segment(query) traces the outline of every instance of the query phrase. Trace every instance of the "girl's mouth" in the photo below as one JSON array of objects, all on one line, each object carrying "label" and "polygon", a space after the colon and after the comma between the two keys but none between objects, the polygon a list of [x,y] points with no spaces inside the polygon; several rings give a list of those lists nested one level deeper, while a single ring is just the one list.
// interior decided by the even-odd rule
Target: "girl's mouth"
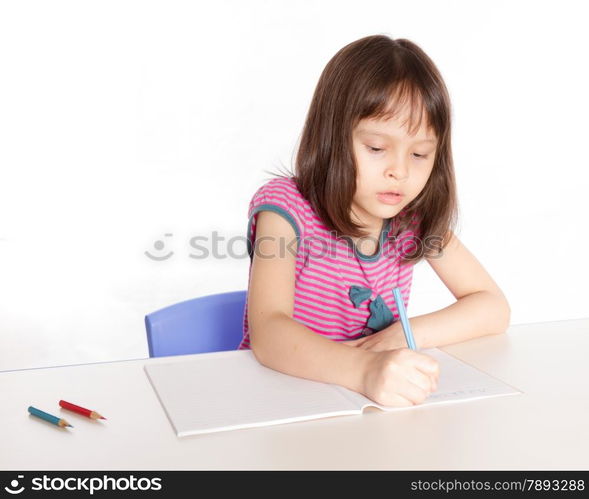
[{"label": "girl's mouth", "polygon": [[379,201],[385,204],[391,205],[395,205],[401,202],[404,196],[402,194],[391,192],[386,192],[384,193],[379,193],[378,192],[377,197]]}]

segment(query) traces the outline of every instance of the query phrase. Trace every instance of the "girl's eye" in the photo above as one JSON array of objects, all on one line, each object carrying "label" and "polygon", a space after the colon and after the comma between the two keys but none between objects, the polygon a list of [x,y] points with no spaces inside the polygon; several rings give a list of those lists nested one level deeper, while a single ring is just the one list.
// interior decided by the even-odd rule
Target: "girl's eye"
[{"label": "girl's eye", "polygon": [[[370,146],[366,146],[369,150],[372,153],[377,154],[383,151],[383,149],[379,148],[372,147]],[[428,156],[426,155],[422,155],[415,153],[414,152],[414,156],[418,159],[427,159]]]}]

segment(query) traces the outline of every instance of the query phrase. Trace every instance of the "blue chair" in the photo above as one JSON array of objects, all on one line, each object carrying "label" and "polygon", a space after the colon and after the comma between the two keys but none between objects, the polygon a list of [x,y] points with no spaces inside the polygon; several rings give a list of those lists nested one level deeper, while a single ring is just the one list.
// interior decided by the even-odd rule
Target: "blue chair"
[{"label": "blue chair", "polygon": [[246,295],[246,291],[237,291],[204,296],[177,303],[146,315],[145,320],[149,353],[149,357],[157,357],[231,350],[236,350],[241,341],[243,332],[243,321]]}]

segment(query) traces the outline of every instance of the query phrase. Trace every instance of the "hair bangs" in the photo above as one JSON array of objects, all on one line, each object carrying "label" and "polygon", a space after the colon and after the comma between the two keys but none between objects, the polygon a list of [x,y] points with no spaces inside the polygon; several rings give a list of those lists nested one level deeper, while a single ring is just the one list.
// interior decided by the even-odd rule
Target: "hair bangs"
[{"label": "hair bangs", "polygon": [[427,113],[424,113],[425,109],[423,97],[419,89],[406,80],[400,82],[392,89],[385,94],[386,98],[383,102],[368,118],[373,118],[377,120],[387,121],[400,117],[405,119],[401,122],[403,127],[407,126],[408,134],[414,137],[420,129],[425,117],[425,127],[429,128],[431,122]]}]

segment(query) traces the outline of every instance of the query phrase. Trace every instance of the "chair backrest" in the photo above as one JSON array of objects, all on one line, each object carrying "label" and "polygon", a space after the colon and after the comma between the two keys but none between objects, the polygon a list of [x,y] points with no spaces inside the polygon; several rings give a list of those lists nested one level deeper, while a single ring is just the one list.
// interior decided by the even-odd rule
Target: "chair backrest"
[{"label": "chair backrest", "polygon": [[237,291],[200,297],[174,304],[144,316],[150,357],[157,357],[211,352],[237,349],[242,338],[243,330],[243,319],[246,295],[246,291]]}]

